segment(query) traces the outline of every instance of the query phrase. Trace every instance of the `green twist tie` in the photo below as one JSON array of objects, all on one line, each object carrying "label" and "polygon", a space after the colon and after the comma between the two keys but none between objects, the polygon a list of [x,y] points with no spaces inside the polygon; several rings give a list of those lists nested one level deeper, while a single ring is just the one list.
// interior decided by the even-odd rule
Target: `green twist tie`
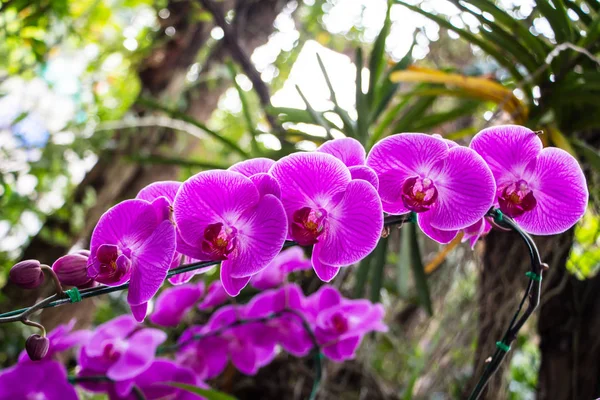
[{"label": "green twist tie", "polygon": [[496,209],[495,212],[494,219],[496,223],[502,223],[504,218],[502,211],[498,209]]},{"label": "green twist tie", "polygon": [[536,281],[538,282],[542,280],[542,277],[534,272],[532,271],[528,271],[525,275],[531,279]]},{"label": "green twist tie", "polygon": [[505,343],[501,341],[497,341],[496,344],[497,348],[501,350],[506,353],[511,349],[510,345],[508,345]]},{"label": "green twist tie", "polygon": [[408,222],[415,223],[417,222],[417,214],[414,212],[410,212],[409,216],[408,217]]},{"label": "green twist tie", "polygon": [[71,302],[71,303],[75,303],[83,301],[82,300],[81,294],[76,286],[68,290],[64,292],[69,298]]}]

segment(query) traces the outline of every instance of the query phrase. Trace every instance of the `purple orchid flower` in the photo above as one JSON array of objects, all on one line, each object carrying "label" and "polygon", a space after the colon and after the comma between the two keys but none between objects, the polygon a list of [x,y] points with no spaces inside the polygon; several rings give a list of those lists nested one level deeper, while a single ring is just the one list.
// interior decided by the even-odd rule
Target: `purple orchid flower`
[{"label": "purple orchid flower", "polygon": [[[93,334],[93,332],[89,330],[82,330],[72,331],[77,320],[73,319],[67,324],[63,324],[59,325],[49,333],[48,332],[47,338],[49,341],[49,347],[46,355],[42,360],[50,360],[57,354],[68,350],[74,347],[85,345],[89,340]],[[20,353],[18,360],[20,362],[32,362],[25,350]]]},{"label": "purple orchid flower", "polygon": [[379,185],[378,177],[374,171],[365,165],[366,157],[366,152],[363,146],[358,140],[351,138],[341,138],[328,141],[322,144],[316,151],[329,154],[341,160],[349,169],[351,173],[352,179],[362,179],[367,181],[370,183],[377,189]]},{"label": "purple orchid flower", "polygon": [[59,362],[50,360],[45,361],[18,363],[10,368],[0,371],[0,400],[32,399],[57,400],[77,400],[78,397],[74,387],[68,382],[65,368]]},{"label": "purple orchid flower", "polygon": [[[270,341],[268,348],[252,342],[254,336],[252,332],[260,325],[258,323],[235,325],[236,320],[247,317],[242,306],[225,306],[213,314],[206,326],[195,326],[188,329],[182,334],[178,341],[182,346],[177,356],[177,361],[182,365],[192,368],[201,379],[210,379],[221,373],[227,364],[228,359],[241,372],[247,375],[254,375],[263,366],[269,363],[275,355],[275,350]],[[209,335],[200,339],[192,339],[196,335]],[[217,331],[219,335],[212,335]]]},{"label": "purple orchid flower", "polygon": [[281,252],[265,269],[254,276],[251,281],[251,285],[258,289],[263,290],[275,287],[281,285],[289,274],[295,271],[303,270],[307,270],[311,268],[311,261],[305,257],[303,250],[299,247],[292,247]]},{"label": "purple orchid flower", "polygon": [[150,315],[150,321],[157,325],[168,327],[177,326],[186,315],[204,294],[204,281],[197,284],[186,284],[165,289],[157,298],[154,312]]},{"label": "purple orchid flower", "polygon": [[191,340],[194,335],[203,333],[205,331],[204,327],[196,326],[192,326],[182,333],[178,341],[180,344],[187,343],[180,348],[176,355],[176,360],[178,364],[192,369],[199,379],[211,379],[221,374],[227,365],[228,359],[228,345],[227,340],[218,336],[208,337],[198,340]]},{"label": "purple orchid flower", "polygon": [[317,152],[292,154],[281,159],[272,166],[269,173],[278,181],[282,191],[282,202],[288,217],[289,237],[302,246],[313,246],[312,264],[317,276],[324,281],[331,281],[337,274],[341,266],[346,266],[359,261],[374,249],[380,237],[383,226],[381,202],[374,187],[364,180],[352,180],[350,171],[340,160],[328,154]]},{"label": "purple orchid flower", "polygon": [[220,305],[225,303],[229,298],[229,296],[226,292],[222,285],[221,281],[214,281],[208,287],[206,295],[202,301],[198,305],[198,310],[204,310],[212,308]]},{"label": "purple orchid flower", "polygon": [[417,133],[405,133],[390,136],[377,143],[372,149],[367,159],[367,164],[377,173],[379,180],[379,191],[385,212],[392,214],[417,213],[418,224],[424,233],[431,238],[441,243],[448,243],[455,237],[459,230],[468,227],[482,218],[492,206],[495,190],[495,184],[492,174],[483,159],[471,149],[459,146],[434,136]]},{"label": "purple orchid flower", "polygon": [[363,336],[367,333],[373,331],[386,332],[388,327],[382,322],[385,311],[381,304],[373,304],[366,300],[348,300],[343,298],[336,289],[330,286],[323,286],[318,292],[307,298],[306,305],[307,312],[314,317],[315,335],[320,345],[324,355],[336,362],[340,362],[353,358]]},{"label": "purple orchid flower", "polygon": [[286,218],[284,209],[279,199],[271,194],[261,195],[252,180],[237,172],[216,170],[202,172],[185,181],[177,194],[174,204],[174,215],[182,241],[178,242],[178,251],[193,258],[204,261],[221,261],[221,280],[226,293],[235,297],[248,283],[252,276],[266,267],[279,252],[285,240],[286,232]]},{"label": "purple orchid flower", "polygon": [[149,367],[154,360],[156,350],[159,345],[165,341],[167,337],[166,333],[156,329],[142,328],[133,317],[126,315],[114,319],[97,327],[95,332],[86,345],[82,347],[79,357],[79,362],[82,369],[80,376],[101,375],[106,376],[115,383],[82,382],[81,385],[90,391],[103,392],[107,391],[107,385],[114,385],[116,392],[119,396],[127,396],[133,387],[135,378]]},{"label": "purple orchid flower", "polygon": [[212,332],[223,329],[224,327],[231,326],[218,336],[226,341],[227,349],[227,353],[233,365],[241,372],[247,375],[255,375],[261,367],[267,365],[276,355],[275,349],[269,342],[266,347],[252,341],[253,336],[252,331],[260,324],[256,323],[232,326],[238,319],[247,318],[244,307],[238,306],[225,306],[212,315],[210,321],[205,327],[204,333]]},{"label": "purple orchid flower", "polygon": [[[172,208],[176,194],[182,183],[175,181],[159,181],[151,184],[142,189],[135,198],[151,202],[160,197],[164,197]],[[214,268],[214,266],[210,266],[179,274],[173,276],[168,279],[171,284],[178,285],[189,282],[195,275],[204,273]],[[173,269],[178,267],[182,264],[187,264],[196,262],[198,260],[185,256],[176,251],[169,269]],[[181,241],[181,238],[177,237],[177,241]]]},{"label": "purple orchid flower", "polygon": [[[263,348],[274,348],[279,345],[290,354],[299,357],[307,355],[313,347],[313,343],[309,334],[304,327],[302,319],[295,313],[283,313],[275,318],[268,320],[262,324],[258,324],[251,330],[252,342]],[[246,316],[250,318],[262,318],[286,310],[293,310],[302,315],[304,298],[302,291],[298,285],[288,284],[279,289],[266,291],[254,297],[246,307]]]},{"label": "purple orchid flower", "polygon": [[231,166],[228,170],[240,173],[253,181],[258,189],[262,197],[266,194],[271,194],[279,198],[281,197],[281,190],[279,185],[275,179],[267,173],[275,162],[273,160],[266,158],[256,158],[239,162]]},{"label": "purple orchid flower", "polygon": [[88,275],[99,282],[111,286],[115,286],[129,281],[129,289],[127,299],[137,320],[142,322],[146,313],[146,304],[156,293],[162,284],[166,276],[175,252],[175,228],[170,220],[170,209],[167,199],[160,197],[150,203],[143,200],[127,200],[113,207],[103,214],[93,232],[91,240],[91,254],[88,260]]},{"label": "purple orchid flower", "polygon": [[[205,399],[204,397],[169,385],[169,383],[176,382],[207,389],[208,385],[198,379],[192,370],[181,366],[171,360],[163,359],[156,359],[147,369],[134,378],[134,384],[142,393],[147,400],[162,400],[166,399],[191,400]],[[110,399],[127,400],[136,400],[139,398],[135,393],[131,392],[124,396],[119,395],[114,389],[113,384],[108,391]]]},{"label": "purple orchid flower", "polygon": [[484,129],[475,136],[470,145],[488,164],[496,181],[497,187],[495,202],[503,213],[513,218],[527,232],[538,235],[550,235],[563,232],[570,228],[584,215],[588,201],[588,191],[585,177],[576,159],[564,150],[556,148],[543,148],[542,142],[534,132],[522,126],[507,125]]},{"label": "purple orchid flower", "polygon": [[487,234],[491,230],[492,226],[487,220],[486,218],[483,218],[478,221],[472,225],[463,229],[463,236],[460,242],[464,242],[468,241],[471,249],[474,249],[476,242],[483,236]]}]

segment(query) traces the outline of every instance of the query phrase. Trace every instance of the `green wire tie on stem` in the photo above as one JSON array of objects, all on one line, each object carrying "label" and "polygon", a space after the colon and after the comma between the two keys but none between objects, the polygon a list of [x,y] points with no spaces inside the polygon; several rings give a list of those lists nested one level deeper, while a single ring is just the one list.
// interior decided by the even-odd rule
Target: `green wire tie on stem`
[{"label": "green wire tie on stem", "polygon": [[535,281],[540,282],[542,279],[541,275],[539,275],[536,273],[532,271],[527,271],[525,275],[531,279]]},{"label": "green wire tie on stem", "polygon": [[407,222],[416,223],[417,221],[417,214],[413,211],[411,211],[408,217]]},{"label": "green wire tie on stem", "polygon": [[510,351],[511,347],[505,343],[501,341],[497,341],[496,343],[496,347],[506,353]]},{"label": "green wire tie on stem", "polygon": [[76,286],[64,292],[69,298],[71,302],[71,303],[75,303],[83,301],[82,300],[81,294]]},{"label": "green wire tie on stem", "polygon": [[504,216],[501,210],[500,209],[496,209],[494,210],[495,212],[494,219],[496,223],[500,224],[503,222],[504,218]]}]

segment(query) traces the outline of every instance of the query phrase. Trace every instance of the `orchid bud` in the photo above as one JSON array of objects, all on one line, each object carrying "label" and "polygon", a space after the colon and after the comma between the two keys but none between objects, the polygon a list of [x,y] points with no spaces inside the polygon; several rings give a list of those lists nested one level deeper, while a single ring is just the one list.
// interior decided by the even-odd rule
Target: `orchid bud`
[{"label": "orchid bud", "polygon": [[78,287],[86,285],[93,279],[88,276],[87,269],[87,264],[88,258],[85,254],[77,253],[69,254],[62,257],[55,261],[52,268],[61,283],[65,285]]},{"label": "orchid bud", "polygon": [[42,359],[47,355],[49,347],[50,342],[47,337],[43,337],[37,334],[33,334],[27,339],[25,347],[27,353],[29,357],[32,361],[38,361]]},{"label": "orchid bud", "polygon": [[42,284],[44,280],[44,274],[41,268],[41,263],[37,260],[24,260],[14,265],[9,272],[10,281],[19,286],[26,289],[32,289],[36,288]]}]

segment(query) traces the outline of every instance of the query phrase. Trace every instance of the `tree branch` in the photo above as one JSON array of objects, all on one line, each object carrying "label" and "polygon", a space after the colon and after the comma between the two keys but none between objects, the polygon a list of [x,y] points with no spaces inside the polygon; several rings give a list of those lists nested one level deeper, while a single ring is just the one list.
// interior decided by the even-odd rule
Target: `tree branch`
[{"label": "tree branch", "polygon": [[282,139],[285,132],[275,117],[266,110],[271,104],[269,89],[252,63],[249,57],[242,48],[239,43],[237,37],[226,20],[224,15],[218,5],[211,0],[198,0],[201,4],[213,17],[215,24],[223,30],[223,38],[233,59],[239,64],[244,72],[250,80],[262,106],[267,120],[279,138]]}]

